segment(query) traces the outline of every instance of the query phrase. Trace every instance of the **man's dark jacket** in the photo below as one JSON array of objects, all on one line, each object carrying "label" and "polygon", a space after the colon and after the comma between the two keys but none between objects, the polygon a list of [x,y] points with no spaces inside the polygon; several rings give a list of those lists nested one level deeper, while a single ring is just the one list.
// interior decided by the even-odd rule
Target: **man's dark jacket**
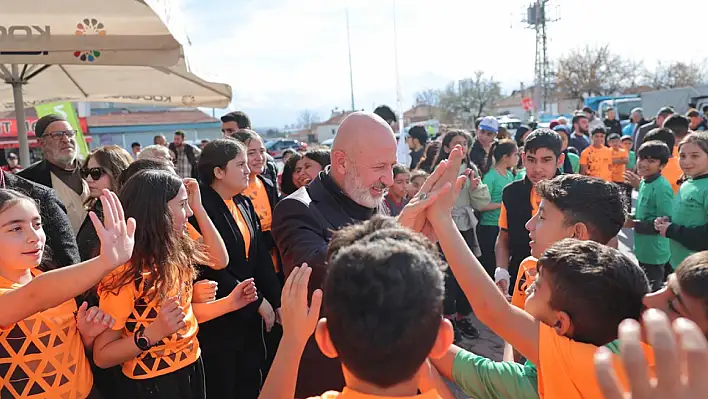
[{"label": "man's dark jacket", "polygon": [[[184,152],[191,167],[191,177],[197,179],[198,177],[198,160],[195,152],[195,148],[190,144],[184,143]],[[177,153],[177,149],[174,143],[170,143],[168,146],[169,150],[173,152],[176,157]]]},{"label": "man's dark jacket", "polygon": [[652,121],[641,126],[637,129],[636,134],[634,138],[633,145],[635,153],[638,152],[639,147],[643,144],[644,139],[647,133],[654,129],[659,127],[656,122],[656,120]]},{"label": "man's dark jacket", "polygon": [[[301,188],[279,202],[275,209],[273,217],[273,234],[281,256],[286,277],[291,273],[294,267],[306,262],[313,270],[309,286],[310,292],[322,286],[327,270],[326,261],[328,246],[333,231],[345,226],[369,219],[378,211],[362,207],[351,200],[340,190],[329,176],[329,167],[307,186]],[[296,397],[308,397],[320,395],[329,390],[341,391],[344,383],[339,360],[324,357],[312,337],[307,345],[300,364]]]},{"label": "man's dark jacket", "polygon": [[2,171],[5,183],[5,188],[18,191],[34,199],[39,205],[40,213],[47,238],[46,245],[49,249],[51,260],[42,264],[39,268],[46,271],[75,264],[80,262],[80,256],[72,229],[64,206],[52,189],[46,187],[18,176]]},{"label": "man's dark jacket", "polygon": [[622,133],[622,128],[621,123],[619,120],[606,118],[603,122],[608,131],[608,133],[615,133],[621,135]]},{"label": "man's dark jacket", "polygon": [[16,174],[23,178],[42,185],[50,188],[54,187],[52,185],[50,168],[47,159],[40,161],[33,164],[27,168],[21,171]]}]

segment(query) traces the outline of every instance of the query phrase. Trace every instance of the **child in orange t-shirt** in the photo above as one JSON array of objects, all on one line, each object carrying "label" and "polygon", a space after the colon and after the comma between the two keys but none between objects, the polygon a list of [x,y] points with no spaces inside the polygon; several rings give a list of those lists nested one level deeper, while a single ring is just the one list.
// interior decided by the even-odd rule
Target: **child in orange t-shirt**
[{"label": "child in orange t-shirt", "polygon": [[[597,347],[609,344],[617,338],[617,329],[620,322],[627,318],[638,319],[643,309],[642,299],[649,289],[644,272],[627,257],[615,249],[593,242],[574,239],[564,239],[550,246],[538,260],[536,280],[529,290],[524,311],[510,304],[489,277],[453,226],[449,213],[450,203],[454,203],[454,194],[439,196],[427,211],[428,221],[432,224],[448,263],[456,274],[461,287],[470,301],[477,317],[486,325],[508,342],[538,368],[538,390],[540,398],[597,398],[602,397],[593,372],[593,356]],[[568,217],[547,218],[544,223],[557,223],[573,235],[587,227]],[[595,201],[591,195],[583,201]],[[589,193],[601,190],[601,185]],[[565,207],[561,201],[556,206]]]},{"label": "child in orange t-shirt", "polygon": [[584,175],[601,178],[607,181],[612,181],[612,173],[611,168],[613,164],[612,150],[605,145],[606,130],[602,127],[597,127],[592,132],[592,142],[590,146],[581,152],[580,159],[580,173]]},{"label": "child in orange t-shirt", "polygon": [[127,181],[121,191],[121,198],[125,206],[125,213],[137,220],[136,245],[129,260],[102,280],[98,288],[100,308],[115,319],[115,324],[96,338],[94,349],[94,361],[99,367],[106,368],[121,364],[123,373],[127,377],[116,384],[119,397],[173,398],[178,397],[205,398],[204,375],[197,338],[198,324],[237,310],[256,300],[256,290],[252,279],[245,280],[235,287],[227,297],[207,303],[192,303],[192,282],[196,276],[194,264],[208,264],[210,259],[203,247],[185,234],[187,220],[192,214],[192,207],[199,208],[200,196],[198,185],[191,185],[188,190],[180,177],[170,172],[147,170],[137,174]]},{"label": "child in orange t-shirt", "polygon": [[[427,238],[401,227],[393,218],[376,217],[368,221],[341,229],[335,233],[330,244],[327,276],[322,289],[328,293],[323,299],[321,290],[316,290],[312,297],[312,305],[308,310],[307,287],[311,270],[307,265],[294,269],[285,284],[282,297],[283,305],[284,337],[259,399],[294,398],[299,359],[313,330],[319,347],[326,356],[340,359],[346,383],[342,392],[325,392],[318,399],[441,399],[434,387],[427,359],[442,356],[455,338],[451,322],[443,317],[444,274],[437,249]],[[327,317],[318,321],[320,304]],[[368,284],[363,290],[361,283]]]},{"label": "child in orange t-shirt", "polygon": [[101,241],[100,256],[79,264],[43,273],[37,269],[44,255],[46,238],[36,201],[14,190],[0,189],[0,310],[0,397],[5,398],[86,398],[94,392],[90,364],[85,355],[85,350],[91,350],[96,336],[114,324],[115,320],[95,307],[88,309],[86,301],[77,309],[74,298],[92,288],[103,277],[128,259],[133,249],[135,225],[133,220],[125,222],[121,205],[114,193],[104,190],[100,199],[104,213],[103,224],[92,211],[90,217]]}]

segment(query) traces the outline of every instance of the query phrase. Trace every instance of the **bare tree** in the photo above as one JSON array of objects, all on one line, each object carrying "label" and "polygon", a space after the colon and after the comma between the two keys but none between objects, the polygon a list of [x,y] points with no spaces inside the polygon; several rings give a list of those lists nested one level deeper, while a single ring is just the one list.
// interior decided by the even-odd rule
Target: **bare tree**
[{"label": "bare tree", "polygon": [[653,71],[647,70],[644,71],[645,84],[657,90],[668,89],[699,85],[708,83],[708,74],[703,63],[694,63],[674,62],[667,64],[659,62],[657,66]]},{"label": "bare tree", "polygon": [[299,114],[297,126],[301,128],[311,128],[312,125],[320,121],[319,116],[313,112],[307,109],[304,110]]},{"label": "bare tree", "polygon": [[436,107],[440,105],[441,96],[440,94],[440,90],[432,89],[427,89],[416,93],[415,99],[416,105],[425,105],[432,106]]},{"label": "bare tree", "polygon": [[641,72],[641,63],[627,59],[611,51],[608,45],[597,47],[588,46],[570,51],[566,56],[557,60],[557,66],[554,79],[558,88],[573,98],[580,98],[586,96],[611,95],[620,93],[627,89],[637,86]]},{"label": "bare tree", "polygon": [[501,88],[500,83],[491,77],[487,78],[482,71],[476,71],[473,78],[462,79],[456,82],[450,82],[440,95],[440,106],[444,109],[452,114],[462,118],[470,126],[475,119],[483,115],[488,108],[501,98]]}]

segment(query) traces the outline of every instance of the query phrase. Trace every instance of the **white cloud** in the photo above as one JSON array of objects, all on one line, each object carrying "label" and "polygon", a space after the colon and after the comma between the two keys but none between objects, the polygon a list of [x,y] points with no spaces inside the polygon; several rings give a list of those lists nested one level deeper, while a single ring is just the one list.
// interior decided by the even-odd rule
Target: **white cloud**
[{"label": "white cloud", "polygon": [[[264,114],[272,110],[271,126],[295,121],[298,111],[306,108],[318,110],[322,117],[334,106],[349,107],[349,78],[345,8],[349,2],[355,93],[358,108],[369,108],[375,103],[395,104],[396,96],[394,59],[393,4],[391,0],[270,0],[233,2],[226,0],[183,0],[190,25],[188,29],[193,45],[193,63],[217,73],[209,74],[229,83],[234,87],[234,107]],[[465,77],[480,69],[502,81],[507,88],[517,87],[520,81],[530,82],[533,78],[535,48],[533,31],[524,28],[520,19],[529,0],[498,0],[491,2],[460,0],[397,0],[399,63],[404,106],[411,105],[415,91],[431,86],[440,87],[447,81]],[[556,57],[578,46],[610,43],[614,50],[652,65],[658,60],[698,60],[705,56],[697,22],[708,13],[708,3],[689,0],[676,0],[660,6],[638,1],[597,0],[588,2],[558,0],[551,3],[551,13],[558,14],[554,4],[559,4],[562,19],[549,26],[549,54]],[[679,17],[684,10],[692,10],[683,21]]]}]

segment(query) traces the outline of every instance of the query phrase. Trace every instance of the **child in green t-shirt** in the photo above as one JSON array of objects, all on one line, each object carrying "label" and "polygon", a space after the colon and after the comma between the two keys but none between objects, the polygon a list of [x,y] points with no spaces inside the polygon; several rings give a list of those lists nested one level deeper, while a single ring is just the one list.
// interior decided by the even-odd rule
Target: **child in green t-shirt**
[{"label": "child in green t-shirt", "polygon": [[645,271],[650,282],[652,291],[660,289],[663,285],[665,267],[670,258],[669,240],[661,236],[654,227],[654,219],[670,214],[674,197],[671,185],[661,173],[671,155],[669,148],[665,143],[657,141],[651,141],[643,144],[639,149],[638,173],[642,178],[640,184],[635,216],[627,220],[626,227],[635,229],[634,246],[634,253],[642,267]]},{"label": "child in green t-shirt", "polygon": [[514,175],[509,170],[518,164],[519,150],[515,141],[507,139],[495,143],[490,150],[490,154],[482,182],[488,187],[490,195],[490,203],[480,209],[481,215],[477,229],[477,235],[482,255],[479,260],[492,277],[496,268],[495,247],[496,241],[499,231],[498,223],[502,204],[502,194],[505,187],[514,181]]},{"label": "child in green t-shirt", "polygon": [[632,149],[633,144],[633,140],[631,136],[622,136],[621,141],[622,145],[629,155],[629,161],[626,166],[627,170],[631,170],[633,171],[636,167],[637,162],[637,158],[636,154]]}]

